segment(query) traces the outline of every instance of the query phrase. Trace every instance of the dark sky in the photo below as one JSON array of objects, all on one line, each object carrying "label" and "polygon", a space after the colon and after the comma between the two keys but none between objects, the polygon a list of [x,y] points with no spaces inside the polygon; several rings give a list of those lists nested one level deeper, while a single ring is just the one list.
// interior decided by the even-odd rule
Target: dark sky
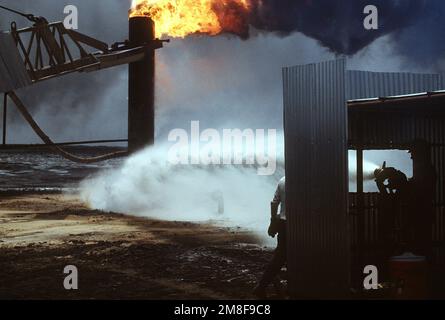
[{"label": "dark sky", "polygon": [[[157,52],[157,132],[163,137],[170,129],[189,126],[191,120],[201,120],[202,127],[227,128],[282,128],[282,106],[281,67],[335,58],[337,54],[329,49],[350,53],[349,64],[351,68],[385,71],[445,71],[445,18],[445,2],[438,0],[373,1],[381,6],[381,29],[376,33],[364,32],[360,24],[363,18],[361,0],[307,0],[303,1],[267,0],[270,9],[249,18],[256,27],[267,31],[259,32],[251,29],[250,40],[242,40],[236,36],[224,35],[217,37],[191,37],[184,40],[175,40]],[[37,120],[55,141],[94,139],[125,138],[127,127],[127,66],[94,73],[72,75],[42,83],[18,92],[30,107]],[[62,20],[64,5],[73,4],[79,7],[79,31],[110,43],[127,39],[127,11],[131,2],[126,0],[0,0],[0,4],[47,17],[49,21]],[[9,114],[10,123],[9,142],[21,143],[40,142],[15,112]],[[11,21],[16,20],[21,27],[30,25],[27,21],[0,11],[0,29],[7,30]]]}]

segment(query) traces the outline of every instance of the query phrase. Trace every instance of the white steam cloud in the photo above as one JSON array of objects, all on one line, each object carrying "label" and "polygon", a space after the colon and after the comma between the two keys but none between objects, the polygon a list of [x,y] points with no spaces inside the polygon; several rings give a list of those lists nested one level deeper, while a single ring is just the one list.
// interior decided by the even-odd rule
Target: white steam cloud
[{"label": "white steam cloud", "polygon": [[[270,205],[279,179],[284,175],[283,137],[280,133],[277,145],[277,170],[274,176],[262,176],[258,174],[257,166],[237,165],[173,165],[169,160],[169,152],[171,145],[165,143],[144,150],[130,157],[120,167],[102,171],[98,174],[83,181],[80,186],[81,199],[95,209],[117,212],[163,220],[178,221],[206,222],[233,227],[241,227],[255,232],[264,239],[264,244],[272,244],[266,240],[266,232],[270,216]],[[373,180],[373,173],[381,159],[387,160],[397,166],[405,166],[398,152],[379,152],[367,155],[371,158],[365,159],[364,167],[366,184],[364,188],[375,192],[375,184]],[[355,192],[356,181],[355,152],[349,152],[349,177],[350,191]]]},{"label": "white steam cloud", "polygon": [[[247,229],[265,237],[270,217],[270,202],[273,197],[277,184],[283,173],[283,160],[277,159],[279,167],[275,175],[271,176],[259,176],[256,166],[230,165],[174,165],[170,163],[168,157],[169,145],[165,144],[145,149],[129,158],[118,168],[103,171],[97,175],[83,181],[80,186],[80,192],[82,199],[95,209],[117,212],[164,220],[177,221],[207,222],[212,221],[216,224]],[[282,153],[278,156],[282,159]]]}]

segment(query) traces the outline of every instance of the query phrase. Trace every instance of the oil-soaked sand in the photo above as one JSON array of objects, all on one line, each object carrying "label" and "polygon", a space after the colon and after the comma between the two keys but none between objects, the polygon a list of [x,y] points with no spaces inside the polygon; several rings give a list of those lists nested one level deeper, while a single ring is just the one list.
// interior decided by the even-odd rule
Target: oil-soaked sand
[{"label": "oil-soaked sand", "polygon": [[[264,249],[254,235],[246,231],[192,223],[159,221],[91,210],[74,195],[70,196],[59,194],[0,194],[0,299],[252,299],[251,290],[264,268],[265,263],[271,258],[271,251]],[[79,291],[66,291],[63,286],[63,270],[66,265],[75,265],[79,271]]]}]

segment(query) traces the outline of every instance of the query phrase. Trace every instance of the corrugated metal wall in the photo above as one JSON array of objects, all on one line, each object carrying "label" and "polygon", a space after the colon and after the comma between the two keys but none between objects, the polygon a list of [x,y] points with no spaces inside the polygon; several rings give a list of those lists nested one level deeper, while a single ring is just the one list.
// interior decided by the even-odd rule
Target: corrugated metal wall
[{"label": "corrugated metal wall", "polygon": [[0,32],[0,92],[5,92],[17,89],[31,84],[31,80],[26,70],[24,62],[19,53],[14,40],[10,34]]},{"label": "corrugated metal wall", "polygon": [[391,106],[389,102],[379,107],[350,107],[349,111],[350,119],[349,134],[350,142],[352,146],[362,145],[365,149],[380,149],[403,146],[413,142],[414,140],[423,139],[436,146],[445,146],[445,134],[444,129],[445,123],[445,119],[443,118],[445,106],[441,106],[434,111],[427,101],[423,103],[418,103],[416,109],[403,104],[397,107]]},{"label": "corrugated metal wall", "polygon": [[345,78],[345,59],[315,64],[287,68],[283,68],[286,160],[286,182],[288,222],[288,265],[291,296],[300,297],[331,298],[345,296],[350,288],[350,241],[347,211],[348,181],[347,132],[347,116]]},{"label": "corrugated metal wall", "polygon": [[424,74],[402,73],[395,73],[375,72],[347,70],[347,99],[350,100],[380,97],[385,97],[443,90],[445,87],[445,77],[438,74]]},{"label": "corrugated metal wall", "polygon": [[445,119],[432,113],[419,114],[407,109],[405,113],[388,109],[382,112],[381,108],[374,113],[359,116],[353,112],[349,114],[349,127],[346,102],[350,100],[420,93],[445,89],[445,78],[439,75],[400,73],[381,73],[361,71],[346,71],[345,59],[283,69],[285,128],[286,177],[289,242],[288,255],[290,290],[293,297],[338,297],[347,292],[350,284],[351,240],[357,238],[357,221],[348,224],[348,178],[347,161],[348,137],[351,145],[363,148],[386,148],[400,144],[406,144],[421,137],[433,144],[433,159],[439,179],[436,200],[436,221],[434,227],[434,238],[437,244],[445,241],[444,183],[445,147]]}]

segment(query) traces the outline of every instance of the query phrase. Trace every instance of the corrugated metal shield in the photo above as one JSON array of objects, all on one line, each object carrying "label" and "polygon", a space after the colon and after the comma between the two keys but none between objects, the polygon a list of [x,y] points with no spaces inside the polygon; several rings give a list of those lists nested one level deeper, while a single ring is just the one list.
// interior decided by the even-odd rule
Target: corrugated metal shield
[{"label": "corrugated metal shield", "polygon": [[25,67],[23,60],[20,55],[13,38],[9,33],[0,33],[0,92],[6,92],[24,87],[32,84],[32,82]]},{"label": "corrugated metal shield", "polygon": [[350,70],[352,71],[347,71],[347,99],[351,100],[369,98],[384,97],[434,91],[445,89],[445,77],[439,74],[429,74],[399,73],[377,72]]},{"label": "corrugated metal shield", "polygon": [[346,60],[336,60],[323,63],[292,67],[283,69],[285,122],[286,156],[286,209],[288,213],[288,265],[291,296],[295,298],[341,298],[348,294],[350,286],[350,238],[347,212],[348,178],[347,110],[346,99]]}]

